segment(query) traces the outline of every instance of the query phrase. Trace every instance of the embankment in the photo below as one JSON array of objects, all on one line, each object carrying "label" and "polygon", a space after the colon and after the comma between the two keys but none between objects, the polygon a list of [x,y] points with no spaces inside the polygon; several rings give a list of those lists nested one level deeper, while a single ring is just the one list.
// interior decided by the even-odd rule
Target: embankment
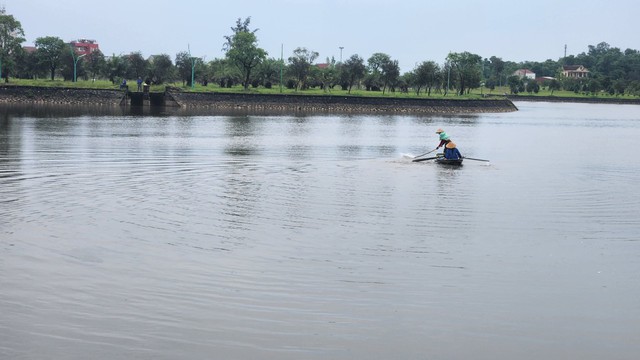
[{"label": "embankment", "polygon": [[25,104],[51,104],[74,105],[119,105],[123,99],[125,94],[123,91],[116,90],[96,89],[84,89],[53,87],[19,86],[0,86],[0,103]]},{"label": "embankment", "polygon": [[[502,98],[470,100],[466,99],[431,99],[343,96],[321,95],[247,94],[231,93],[194,93],[171,90],[164,93],[153,93],[154,97],[164,97],[159,101],[145,104],[152,107],[159,103],[169,107],[173,106],[188,109],[213,110],[245,110],[291,112],[299,111],[312,112],[368,113],[374,112],[389,113],[461,114],[470,113],[489,113],[518,111],[517,107],[508,99]],[[53,87],[9,86],[0,86],[0,103],[19,104],[51,104],[91,106],[95,105],[131,106],[131,97],[126,96],[125,92],[118,90],[80,89]]]},{"label": "embankment", "polygon": [[205,93],[171,92],[167,93],[170,98],[181,106],[189,108],[206,108],[226,110],[237,109],[248,109],[278,111],[288,111],[358,113],[378,112],[393,113],[424,113],[445,114],[468,113],[488,113],[517,111],[516,107],[509,99],[495,99],[475,100],[459,99],[455,100],[439,99],[391,98],[320,95],[271,95],[249,94]]}]

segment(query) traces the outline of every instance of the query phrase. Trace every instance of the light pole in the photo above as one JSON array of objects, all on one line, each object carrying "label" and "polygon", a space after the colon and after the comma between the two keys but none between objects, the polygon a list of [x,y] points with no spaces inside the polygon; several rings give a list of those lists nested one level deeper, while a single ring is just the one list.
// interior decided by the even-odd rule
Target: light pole
[{"label": "light pole", "polygon": [[340,63],[342,63],[342,52],[344,47],[342,46],[339,47],[340,51]]},{"label": "light pole", "polygon": [[448,71],[447,82],[447,89],[446,93],[447,95],[450,90],[450,75],[451,65],[448,61],[447,64]]},{"label": "light pole", "polygon": [[191,65],[192,69],[191,70],[191,88],[193,89],[195,86],[194,82],[195,64],[195,58],[193,57],[191,57]]},{"label": "light pole", "polygon": [[79,60],[83,57],[87,55],[88,54],[83,54],[77,57],[76,57],[74,52],[72,48],[72,55],[74,63],[74,74],[73,81],[74,83],[77,82],[77,64]]},{"label": "light pole", "polygon": [[193,89],[195,86],[194,82],[195,64],[195,58],[191,56],[189,43],[188,45],[188,48],[189,56],[191,63],[191,88]]},{"label": "light pole", "polygon": [[284,65],[283,58],[283,44],[281,44],[281,50],[280,69],[280,79],[279,83],[280,93],[282,93],[282,89],[283,83],[282,85],[283,77],[283,63]]}]

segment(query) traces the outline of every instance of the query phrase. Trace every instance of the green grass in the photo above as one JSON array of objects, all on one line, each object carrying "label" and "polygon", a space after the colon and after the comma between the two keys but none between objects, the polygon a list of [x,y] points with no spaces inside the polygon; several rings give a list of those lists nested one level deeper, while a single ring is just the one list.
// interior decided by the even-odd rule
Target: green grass
[{"label": "green grass", "polygon": [[[576,93],[572,91],[560,90],[556,90],[551,93],[551,91],[545,88],[536,93],[530,93],[524,92],[512,96],[517,96],[544,97],[551,96],[561,98],[607,98],[615,99],[618,98],[637,98],[636,96],[628,95],[619,96],[609,94],[604,92],[600,92],[596,95],[588,93]],[[487,89],[483,89],[483,94],[494,94],[492,95],[506,94],[511,96],[510,91],[508,87],[498,87],[491,92],[488,92]],[[477,92],[481,90],[477,89],[473,91]]]},{"label": "green grass", "polygon": [[[442,94],[432,93],[429,97],[422,91],[419,97],[413,92],[406,93],[385,91],[384,95],[381,91],[366,91],[362,89],[353,88],[351,92],[342,89],[338,86],[331,90],[315,89],[299,90],[283,88],[276,86],[270,89],[264,87],[244,89],[240,86],[236,86],[229,88],[224,88],[212,83],[205,87],[197,83],[193,89],[189,86],[185,86],[180,82],[158,85],[152,85],[150,91],[155,92],[163,92],[167,86],[178,88],[186,92],[195,92],[204,93],[209,92],[232,93],[271,94],[308,95],[371,97],[399,98],[468,99],[476,99],[481,97],[480,92],[461,96],[456,95],[455,92],[450,92],[446,97]],[[14,86],[29,86],[52,87],[74,88],[89,89],[119,89],[119,84],[114,84],[106,80],[79,80],[75,83],[70,81],[42,79],[13,79],[13,77],[7,85]],[[137,91],[137,85],[135,80],[127,80],[130,91]]]},{"label": "green grass", "polygon": [[[193,92],[204,93],[209,92],[232,93],[271,94],[306,95],[318,95],[366,97],[405,98],[457,99],[480,99],[486,95],[499,96],[505,94],[510,95],[508,87],[498,87],[492,91],[486,88],[473,90],[468,94],[460,96],[451,91],[447,96],[433,92],[428,97],[424,91],[418,97],[413,90],[406,93],[385,91],[384,95],[381,91],[369,91],[353,88],[351,93],[337,86],[330,90],[317,89],[299,90],[276,87],[269,89],[262,87],[245,90],[240,86],[235,86],[231,88],[224,88],[212,83],[205,87],[197,83],[193,89],[189,86],[184,86],[181,82],[158,85],[152,85],[150,91],[155,92],[164,92],[167,86],[178,88],[186,92]],[[5,85],[22,86],[34,86],[91,89],[119,89],[119,84],[114,84],[107,80],[79,80],[75,83],[70,81],[41,79],[12,79]],[[593,95],[582,93],[577,94],[571,91],[555,90],[552,95],[548,89],[541,89],[537,94],[522,93],[517,95],[538,97],[543,96],[566,97],[593,97]],[[126,80],[131,91],[137,91],[136,80]],[[618,97],[599,92],[597,98],[616,98]]]}]

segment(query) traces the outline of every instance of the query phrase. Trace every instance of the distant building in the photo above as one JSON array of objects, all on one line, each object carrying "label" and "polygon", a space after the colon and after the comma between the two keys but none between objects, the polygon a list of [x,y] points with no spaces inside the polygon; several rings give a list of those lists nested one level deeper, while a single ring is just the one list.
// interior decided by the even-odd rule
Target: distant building
[{"label": "distant building", "polygon": [[517,76],[521,78],[525,78],[534,80],[536,77],[536,73],[528,69],[518,69],[511,75],[516,76]]},{"label": "distant building", "polygon": [[30,54],[36,52],[37,48],[34,46],[23,46],[23,50],[28,54]]},{"label": "distant building", "polygon": [[589,71],[582,65],[564,65],[562,71],[562,75],[568,78],[584,78],[588,77]]},{"label": "distant building", "polygon": [[78,39],[80,40],[71,41],[70,44],[74,49],[77,55],[88,55],[97,50],[99,50],[99,44],[94,40],[82,39]]},{"label": "distant building", "polygon": [[330,64],[328,63],[317,63],[316,66],[320,69],[325,69],[330,67]]}]

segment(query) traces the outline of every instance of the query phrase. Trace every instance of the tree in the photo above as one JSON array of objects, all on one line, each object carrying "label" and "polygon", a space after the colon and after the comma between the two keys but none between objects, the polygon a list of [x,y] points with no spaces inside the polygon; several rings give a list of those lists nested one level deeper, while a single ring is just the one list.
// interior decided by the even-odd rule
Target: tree
[{"label": "tree", "polygon": [[491,77],[495,78],[500,86],[502,85],[502,77],[505,67],[505,63],[501,58],[494,56],[490,57]]},{"label": "tree", "polygon": [[612,86],[616,95],[616,96],[623,95],[625,91],[626,86],[626,82],[623,80],[615,80]]},{"label": "tree", "polygon": [[364,79],[364,84],[366,87],[367,91],[373,90],[374,91],[378,91],[382,89],[384,85],[384,82],[382,78],[383,72],[383,65],[391,61],[390,56],[384,53],[374,53],[367,61],[367,69],[368,71]]},{"label": "tree", "polygon": [[223,46],[223,51],[228,51],[233,45],[233,37],[237,34],[242,32],[255,33],[260,29],[250,30],[249,26],[251,17],[247,17],[244,21],[239,18],[236,20],[236,26],[231,28],[233,34],[228,36],[224,36],[226,41]]},{"label": "tree", "polygon": [[247,90],[250,83],[251,74],[252,70],[260,64],[267,57],[267,52],[257,46],[257,39],[254,32],[241,31],[233,35],[231,39],[231,43],[226,53],[227,59],[239,69],[242,75],[244,89]]},{"label": "tree", "polygon": [[136,79],[140,77],[141,79],[147,72],[148,62],[144,58],[140,52],[132,52],[128,57],[129,66],[128,71],[130,72],[126,75],[130,78]]},{"label": "tree", "polygon": [[293,51],[294,55],[288,58],[289,66],[288,68],[293,77],[296,79],[296,89],[303,89],[307,87],[305,83],[310,73],[312,64],[316,59],[319,55],[319,52],[311,51],[305,48],[298,47]]},{"label": "tree", "polygon": [[15,19],[12,15],[7,15],[3,10],[0,14],[0,77],[5,76],[5,82],[8,82],[9,74],[15,63],[15,58],[22,50],[21,44],[25,41],[23,29],[20,22]]},{"label": "tree", "polygon": [[184,51],[183,52],[179,52],[176,56],[175,60],[175,64],[177,71],[179,77],[183,85],[191,86],[192,64],[192,60],[188,52]]},{"label": "tree", "polygon": [[318,80],[320,81],[322,89],[326,92],[330,92],[333,87],[335,86],[339,79],[338,74],[339,76],[339,69],[336,60],[332,57],[331,59],[327,58],[326,62],[328,66],[322,69],[319,69],[319,73]]},{"label": "tree", "polygon": [[591,94],[591,95],[596,96],[598,92],[602,87],[600,81],[596,79],[590,79],[588,83],[587,84],[587,88]]},{"label": "tree", "polygon": [[400,71],[399,62],[396,60],[391,60],[382,64],[382,74],[381,78],[383,82],[383,95],[388,85],[393,92],[400,76]]},{"label": "tree", "polygon": [[555,79],[552,79],[550,82],[548,87],[551,91],[551,95],[553,95],[553,92],[560,89],[561,87],[561,85],[559,81]]},{"label": "tree", "polygon": [[366,82],[367,88],[373,89],[381,87],[384,95],[387,86],[393,87],[398,82],[400,75],[400,68],[397,60],[392,60],[388,54],[380,53],[375,53],[367,60],[369,73],[367,77]]},{"label": "tree", "polygon": [[120,56],[113,54],[106,63],[105,70],[105,76],[114,84],[118,83],[121,79],[125,78],[127,71],[128,64],[123,56]]},{"label": "tree", "polygon": [[518,94],[518,93],[523,86],[523,82],[521,78],[518,76],[514,75],[507,77],[507,83],[510,89],[510,93],[513,94]]},{"label": "tree", "polygon": [[272,88],[273,83],[279,83],[279,78],[282,67],[282,61],[278,59],[270,58],[264,60],[258,67],[256,71],[261,84],[266,88]]},{"label": "tree", "polygon": [[161,84],[172,79],[173,77],[173,72],[174,68],[170,56],[166,54],[161,54],[159,55],[151,56],[149,60],[149,73],[150,81],[156,84]]},{"label": "tree", "polygon": [[40,66],[38,60],[36,56],[36,52],[29,52],[22,50],[15,54],[15,69],[14,73],[17,78],[28,79],[32,79],[42,75],[42,74],[46,74],[47,70],[43,71],[42,66]]},{"label": "tree", "polygon": [[54,80],[56,70],[60,65],[61,58],[63,54],[63,51],[67,51],[68,47],[63,40],[57,37],[48,36],[37,38],[35,41],[38,57],[40,62],[46,65],[50,72],[50,76],[51,80]]},{"label": "tree", "polygon": [[529,81],[526,85],[526,90],[529,94],[533,93],[537,93],[536,94],[539,92],[540,88],[539,84],[535,81]]},{"label": "tree", "polygon": [[364,60],[358,55],[354,54],[346,61],[342,67],[344,79],[347,84],[348,90],[349,95],[353,85],[357,82],[363,78],[366,73],[366,68],[364,64]]},{"label": "tree", "polygon": [[227,87],[228,88],[239,82],[240,76],[238,69],[226,58],[224,59],[215,59],[209,62],[209,66],[210,76],[211,80],[218,83],[222,88]]},{"label": "tree", "polygon": [[418,65],[414,71],[415,75],[414,82],[414,87],[416,87],[416,95],[419,96],[421,87],[424,87],[427,92],[427,95],[430,97],[431,89],[439,83],[441,71],[439,65],[432,61],[425,61]]},{"label": "tree", "polygon": [[203,58],[192,58],[195,60],[194,67],[194,80],[196,83],[199,82],[204,86],[207,86],[209,81],[208,74],[208,64],[205,63]]},{"label": "tree", "polygon": [[479,55],[474,54],[467,52],[461,53],[450,53],[447,58],[447,59],[456,70],[456,72],[458,79],[458,87],[459,95],[463,95],[467,87],[471,87],[479,85],[480,77],[480,72],[479,65],[482,59]]},{"label": "tree", "polygon": [[103,72],[106,65],[106,61],[103,53],[99,50],[94,50],[90,54],[86,56],[86,68],[88,71],[91,78],[94,79],[100,75]]}]

